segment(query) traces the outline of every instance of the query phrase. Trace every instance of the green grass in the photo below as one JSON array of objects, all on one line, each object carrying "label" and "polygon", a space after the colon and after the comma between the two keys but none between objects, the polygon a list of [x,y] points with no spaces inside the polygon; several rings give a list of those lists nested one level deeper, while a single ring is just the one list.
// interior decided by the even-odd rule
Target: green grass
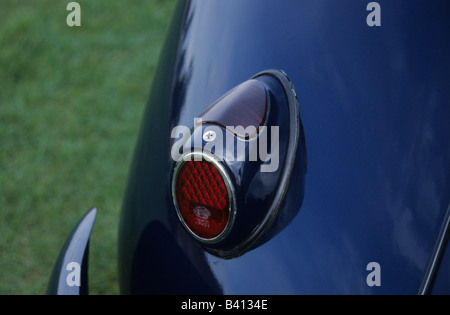
[{"label": "green grass", "polygon": [[66,23],[68,1],[48,0],[1,0],[0,5],[0,294],[43,294],[54,263],[68,233],[86,211],[92,206],[98,207],[98,215],[91,238],[90,257],[90,294],[119,294],[117,279],[117,238],[119,214],[135,142],[161,48],[175,3],[171,0],[93,1],[81,0],[81,27],[68,27]]}]

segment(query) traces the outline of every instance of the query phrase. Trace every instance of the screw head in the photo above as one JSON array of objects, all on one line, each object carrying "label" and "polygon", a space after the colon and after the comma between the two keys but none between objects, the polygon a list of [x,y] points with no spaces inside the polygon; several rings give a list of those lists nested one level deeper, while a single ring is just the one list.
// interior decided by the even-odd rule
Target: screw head
[{"label": "screw head", "polygon": [[206,142],[211,142],[215,140],[216,138],[216,133],[214,131],[210,130],[208,131],[206,131],[203,135],[203,140]]}]

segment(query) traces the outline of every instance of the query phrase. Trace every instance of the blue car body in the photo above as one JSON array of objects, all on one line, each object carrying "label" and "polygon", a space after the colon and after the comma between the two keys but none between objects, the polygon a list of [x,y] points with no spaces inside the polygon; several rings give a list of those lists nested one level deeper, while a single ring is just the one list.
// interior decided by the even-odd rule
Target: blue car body
[{"label": "blue car body", "polygon": [[[290,0],[259,0],[195,1],[180,1],[177,6],[153,85],[137,143],[122,211],[119,235],[119,276],[121,293],[128,294],[410,294],[425,293],[446,294],[450,292],[450,255],[447,247],[450,192],[450,5],[447,0],[420,1],[416,0],[377,1],[380,26],[369,24],[373,11],[368,1]],[[280,69],[286,73],[295,87],[307,153],[307,172],[304,179],[303,204],[284,205],[280,211],[295,210],[297,214],[286,227],[267,241],[237,257],[222,258],[212,254],[186,232],[176,215],[170,187],[173,164],[170,154],[172,144],[171,129],[179,125],[192,126],[193,120],[224,93],[265,69]]]}]

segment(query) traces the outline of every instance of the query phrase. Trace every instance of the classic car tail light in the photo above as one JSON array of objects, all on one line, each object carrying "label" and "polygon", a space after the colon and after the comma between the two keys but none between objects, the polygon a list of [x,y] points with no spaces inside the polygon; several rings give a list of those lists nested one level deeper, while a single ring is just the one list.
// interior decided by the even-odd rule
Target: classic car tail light
[{"label": "classic car tail light", "polygon": [[176,159],[172,156],[174,162],[171,184],[173,201],[178,218],[190,235],[194,237],[205,250],[214,255],[224,258],[234,258],[266,242],[288,225],[298,212],[303,201],[304,181],[306,170],[306,150],[297,97],[293,85],[284,72],[277,70],[268,70],[261,72],[227,92],[195,117],[193,127],[182,128],[190,132],[174,143],[171,152],[179,153]]},{"label": "classic car tail light", "polygon": [[226,232],[232,217],[232,194],[229,181],[223,168],[216,162],[212,159],[205,156],[200,156],[201,160],[194,159],[195,153],[185,157],[179,162],[175,173],[173,185],[173,191],[179,218],[193,235],[203,241],[214,241],[220,239]]}]

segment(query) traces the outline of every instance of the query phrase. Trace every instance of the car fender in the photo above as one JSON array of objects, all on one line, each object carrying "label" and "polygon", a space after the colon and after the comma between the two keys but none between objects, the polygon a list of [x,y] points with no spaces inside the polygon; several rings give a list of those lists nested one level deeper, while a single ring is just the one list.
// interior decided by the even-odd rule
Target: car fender
[{"label": "car fender", "polygon": [[82,217],[67,238],[62,248],[56,261],[48,284],[46,293],[50,295],[88,295],[88,265],[89,243],[91,233],[95,220],[97,212],[97,208],[92,208]]}]

